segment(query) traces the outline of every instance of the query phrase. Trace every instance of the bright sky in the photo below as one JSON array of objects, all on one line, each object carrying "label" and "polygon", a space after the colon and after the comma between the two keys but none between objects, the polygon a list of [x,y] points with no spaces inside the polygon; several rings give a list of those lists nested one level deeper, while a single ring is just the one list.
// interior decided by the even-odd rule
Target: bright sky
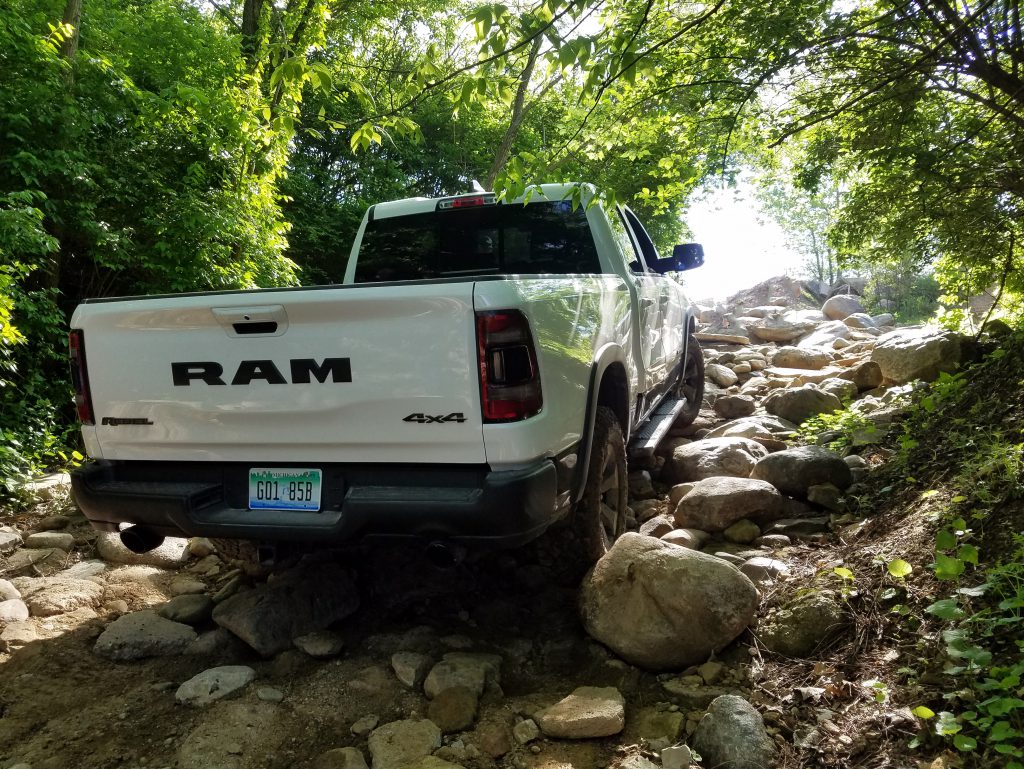
[{"label": "bright sky", "polygon": [[772,277],[785,274],[797,276],[801,273],[802,259],[787,248],[782,230],[773,222],[765,217],[759,217],[757,205],[749,191],[743,184],[734,189],[717,189],[705,194],[690,207],[684,218],[694,234],[693,240],[704,246],[706,264],[684,275],[687,294],[692,302],[711,298],[722,299]]}]

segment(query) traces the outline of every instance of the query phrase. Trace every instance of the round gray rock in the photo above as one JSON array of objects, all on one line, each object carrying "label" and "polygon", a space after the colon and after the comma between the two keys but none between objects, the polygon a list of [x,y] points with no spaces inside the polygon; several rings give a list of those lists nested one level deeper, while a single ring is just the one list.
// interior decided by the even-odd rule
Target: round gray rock
[{"label": "round gray rock", "polygon": [[779,560],[762,556],[757,556],[744,561],[739,567],[741,572],[750,578],[752,582],[759,585],[764,583],[773,581],[778,578],[789,573],[789,568],[785,563]]},{"label": "round gray rock", "polygon": [[869,360],[857,364],[843,372],[839,374],[840,378],[849,380],[855,385],[858,391],[870,390],[878,387],[884,382],[884,378],[881,368],[877,362]]},{"label": "round gray rock", "polygon": [[865,313],[858,312],[850,315],[842,320],[846,325],[852,328],[863,329],[873,329],[877,327],[871,316]]},{"label": "round gray rock", "polygon": [[23,538],[20,532],[9,526],[4,525],[0,527],[0,555],[8,555],[12,553],[23,544]]},{"label": "round gray rock", "polygon": [[254,680],[256,676],[255,670],[246,666],[222,666],[206,670],[180,685],[175,694],[176,700],[180,703],[195,706],[204,706],[234,694]]},{"label": "round gray rock", "polygon": [[705,766],[717,767],[717,769],[766,769],[775,766],[776,748],[765,729],[762,717],[750,703],[737,695],[722,695],[714,700],[692,736],[691,744],[701,754]]},{"label": "round gray rock", "polygon": [[133,552],[123,545],[117,533],[100,533],[97,537],[95,545],[98,556],[105,561],[115,563],[130,565],[145,565],[165,569],[177,569],[185,563],[189,556],[187,548],[188,540],[181,538],[168,538],[157,548],[146,553],[139,554]]},{"label": "round gray rock", "polygon": [[418,720],[409,719],[384,724],[373,731],[368,738],[368,747],[372,757],[373,769],[406,769],[433,753],[441,744],[441,730],[428,719]]},{"label": "round gray rock", "polygon": [[860,313],[865,313],[865,309],[857,297],[852,295],[837,295],[827,300],[822,307],[822,311],[828,319],[841,321],[852,315]]},{"label": "round gray rock", "polygon": [[826,351],[814,349],[807,349],[791,346],[786,346],[778,349],[772,357],[772,365],[781,368],[817,370],[824,368],[832,362],[832,357]]},{"label": "round gray rock", "polygon": [[331,749],[321,754],[314,759],[311,765],[311,769],[368,769],[364,756],[357,748],[351,747]]},{"label": "round gray rock", "polygon": [[709,380],[722,387],[729,387],[738,382],[738,376],[734,371],[725,365],[714,363],[708,363],[705,367],[705,375]]},{"label": "round gray rock", "polygon": [[802,348],[831,348],[836,339],[848,339],[851,335],[851,329],[841,321],[836,320],[822,324],[810,334],[799,341],[798,346]]},{"label": "round gray rock", "polygon": [[57,548],[66,551],[71,551],[74,547],[75,541],[73,535],[69,533],[56,531],[43,531],[29,535],[25,540],[25,547],[34,549],[45,548]]},{"label": "round gray rock", "polygon": [[698,441],[676,448],[662,469],[661,480],[669,484],[678,484],[718,476],[747,477],[756,462],[768,454],[767,450],[758,442],[744,438],[712,438]]},{"label": "round gray rock", "polygon": [[830,596],[820,593],[811,593],[792,601],[761,625],[757,632],[759,640],[771,651],[793,658],[803,658],[812,654],[820,644],[840,630],[846,624],[846,617],[840,604]]},{"label": "round gray rock", "polygon": [[13,583],[5,579],[0,579],[0,601],[22,598],[19,590],[15,587]]},{"label": "round gray rock", "polygon": [[171,621],[149,611],[141,611],[121,616],[109,625],[98,638],[94,647],[94,652],[101,657],[117,661],[128,661],[148,657],[173,655],[182,653],[197,637],[195,630],[187,625]]},{"label": "round gray rock", "polygon": [[936,379],[940,372],[951,372],[961,360],[961,337],[955,333],[925,329],[899,329],[879,337],[871,355],[871,360],[878,364],[885,380],[902,384],[918,379],[929,381]]},{"label": "round gray rock", "polygon": [[728,395],[717,398],[714,403],[714,411],[720,416],[725,419],[732,419],[752,415],[755,410],[755,403],[754,398],[748,395],[739,394],[737,395]]},{"label": "round gray rock", "polygon": [[748,626],[756,611],[758,599],[754,585],[736,569],[713,556],[633,533],[625,533],[584,579],[580,594],[580,607],[583,624],[590,635],[630,663],[651,670],[676,669],[700,663],[735,639]]},{"label": "round gray rock", "polygon": [[30,580],[26,578],[20,582],[23,598],[34,616],[52,616],[72,611],[87,606],[97,606],[103,597],[103,588],[98,584],[90,580],[56,576],[50,578]]},{"label": "round gray rock", "polygon": [[674,512],[674,519],[677,527],[698,529],[708,532],[721,532],[738,521],[747,518],[756,521],[774,520],[782,516],[786,509],[784,498],[773,485],[765,480],[743,478],[713,477],[700,481],[680,500]]},{"label": "round gray rock", "polygon": [[4,624],[23,621],[29,618],[29,609],[25,602],[18,598],[6,599],[0,602],[0,624]]},{"label": "round gray rock", "polygon": [[810,486],[829,483],[840,489],[846,489],[852,482],[852,475],[849,466],[838,456],[825,448],[817,446],[803,446],[773,453],[760,460],[751,472],[751,478],[766,481],[784,494],[805,499]]},{"label": "round gray rock", "polygon": [[584,739],[611,736],[620,733],[625,725],[624,698],[615,687],[580,687],[562,700],[538,714],[537,721],[540,731],[549,737],[575,739]]},{"label": "round gray rock", "polygon": [[749,544],[762,535],[760,529],[755,522],[745,519],[741,519],[724,530],[723,535],[727,541],[739,544]]},{"label": "round gray rock", "polygon": [[465,687],[460,686],[447,689],[439,693],[430,701],[427,711],[427,717],[445,734],[466,730],[470,728],[475,721],[478,704],[478,696]]},{"label": "round gray rock", "polygon": [[319,659],[328,659],[340,655],[344,648],[344,640],[339,634],[329,631],[319,631],[295,638],[293,642],[297,648],[312,657]]},{"label": "round gray rock", "polygon": [[770,413],[795,424],[800,424],[812,417],[821,414],[830,413],[842,409],[842,404],[839,398],[812,385],[805,385],[801,387],[779,390],[775,391],[764,400],[764,408]]},{"label": "round gray rock", "polygon": [[174,597],[157,611],[160,615],[170,620],[190,625],[202,624],[210,619],[214,606],[213,600],[205,594],[185,594]]}]

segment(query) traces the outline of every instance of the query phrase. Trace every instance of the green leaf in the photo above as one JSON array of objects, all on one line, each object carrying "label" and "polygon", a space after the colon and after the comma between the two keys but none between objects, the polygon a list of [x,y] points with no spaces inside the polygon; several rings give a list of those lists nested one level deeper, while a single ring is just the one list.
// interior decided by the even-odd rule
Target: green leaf
[{"label": "green leaf", "polygon": [[924,500],[932,498],[939,495],[940,491],[933,489],[924,492],[920,495],[920,499]]},{"label": "green leaf", "polygon": [[855,579],[854,574],[852,571],[844,567],[836,567],[831,571],[837,576],[841,578],[846,581],[852,581]]},{"label": "green leaf", "polygon": [[934,728],[936,733],[941,736],[953,735],[961,731],[962,727],[957,721],[953,713],[946,711],[941,711],[938,715]]},{"label": "green leaf", "polygon": [[950,620],[960,619],[964,616],[964,612],[958,607],[955,599],[947,598],[938,601],[927,607],[925,611],[941,619]]},{"label": "green leaf", "polygon": [[978,549],[974,546],[969,544],[965,544],[960,546],[957,552],[957,557],[962,561],[966,563],[970,563],[974,565],[978,565],[979,554]]},{"label": "green leaf", "polygon": [[997,721],[992,726],[987,737],[989,741],[1000,742],[1021,736],[1020,731],[1013,728],[1009,722],[1005,721]]},{"label": "green leaf", "polygon": [[963,752],[969,752],[975,750],[977,747],[977,743],[975,739],[958,733],[953,740],[954,746],[959,750]]},{"label": "green leaf", "polygon": [[935,577],[941,580],[956,580],[965,572],[965,564],[960,559],[937,553],[935,567]]},{"label": "green leaf", "polygon": [[902,579],[912,574],[913,570],[912,566],[907,561],[900,559],[895,559],[889,563],[887,568],[890,575]]},{"label": "green leaf", "polygon": [[948,550],[956,547],[957,542],[955,534],[951,531],[947,529],[942,529],[936,533],[936,549],[941,550]]},{"label": "green leaf", "polygon": [[914,716],[927,720],[936,716],[935,712],[925,706],[917,706],[911,711]]}]

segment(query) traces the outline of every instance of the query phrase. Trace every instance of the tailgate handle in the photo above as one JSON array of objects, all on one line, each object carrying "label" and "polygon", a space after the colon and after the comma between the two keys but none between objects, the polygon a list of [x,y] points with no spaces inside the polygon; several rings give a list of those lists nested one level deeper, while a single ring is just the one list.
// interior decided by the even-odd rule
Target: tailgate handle
[{"label": "tailgate handle", "polygon": [[228,307],[210,308],[217,322],[230,337],[251,336],[280,336],[286,332],[289,324],[285,308],[281,305],[266,305],[262,306]]},{"label": "tailgate handle", "polygon": [[279,324],[275,321],[254,321],[252,322],[237,322],[232,324],[233,328],[236,333],[241,335],[248,334],[272,334],[276,332]]}]

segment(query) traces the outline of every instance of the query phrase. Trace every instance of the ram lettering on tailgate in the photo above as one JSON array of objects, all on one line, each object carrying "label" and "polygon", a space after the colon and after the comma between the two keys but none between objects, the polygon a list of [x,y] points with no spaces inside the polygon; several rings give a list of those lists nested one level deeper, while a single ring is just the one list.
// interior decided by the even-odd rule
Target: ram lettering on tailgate
[{"label": "ram lettering on tailgate", "polygon": [[[290,382],[294,384],[307,384],[314,380],[324,384],[329,380],[334,383],[352,382],[350,358],[325,358],[321,364],[312,358],[306,359],[293,359],[289,361]],[[190,386],[195,380],[209,385],[226,385],[223,365],[216,362],[197,361],[193,362],[171,362],[173,386]],[[272,360],[244,360],[239,363],[230,381],[230,385],[248,385],[256,381],[272,384],[285,384],[289,382]]]}]

